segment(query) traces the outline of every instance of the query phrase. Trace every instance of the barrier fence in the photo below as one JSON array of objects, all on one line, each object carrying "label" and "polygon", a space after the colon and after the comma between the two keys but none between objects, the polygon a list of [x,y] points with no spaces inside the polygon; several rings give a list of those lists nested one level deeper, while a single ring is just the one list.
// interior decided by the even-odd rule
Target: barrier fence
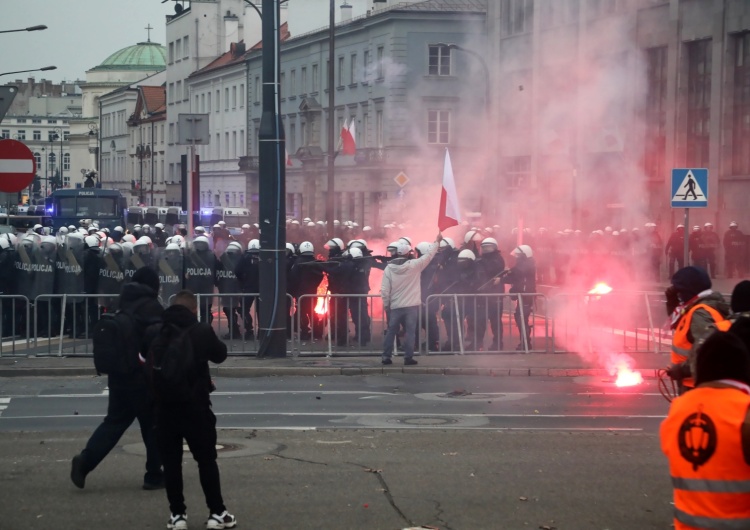
[{"label": "barrier fence", "polygon": [[[429,355],[456,354],[483,354],[600,351],[664,353],[670,350],[671,338],[664,309],[664,294],[656,292],[640,291],[615,292],[602,295],[567,292],[547,296],[541,293],[453,294],[430,295],[420,308],[414,352]],[[0,295],[0,356],[29,355],[92,356],[91,336],[94,325],[102,313],[116,310],[117,297],[110,295],[39,295],[32,301],[21,295]],[[388,319],[380,296],[373,294],[306,294],[296,299],[287,294],[287,321],[288,353],[299,356],[354,356],[381,355]],[[232,355],[255,355],[259,348],[258,293],[215,293],[198,295],[200,320],[211,324]],[[402,329],[395,340],[394,354],[402,353],[404,333]]]}]

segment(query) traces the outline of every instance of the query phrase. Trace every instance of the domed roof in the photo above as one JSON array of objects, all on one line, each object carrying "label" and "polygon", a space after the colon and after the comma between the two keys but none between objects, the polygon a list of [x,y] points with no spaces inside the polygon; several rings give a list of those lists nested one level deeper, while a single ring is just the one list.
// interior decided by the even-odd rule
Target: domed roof
[{"label": "domed roof", "polygon": [[158,43],[148,41],[124,48],[112,54],[99,65],[91,70],[129,70],[158,71],[166,69],[166,48]]}]

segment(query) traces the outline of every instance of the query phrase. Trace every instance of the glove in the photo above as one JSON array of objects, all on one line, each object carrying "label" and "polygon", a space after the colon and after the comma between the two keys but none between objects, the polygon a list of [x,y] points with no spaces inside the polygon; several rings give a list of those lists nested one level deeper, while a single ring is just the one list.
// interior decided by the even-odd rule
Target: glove
[{"label": "glove", "polygon": [[689,367],[686,363],[677,364],[671,365],[666,369],[666,371],[670,378],[677,381],[680,381],[690,376],[690,371]]},{"label": "glove", "polygon": [[671,315],[680,304],[679,298],[676,290],[674,286],[669,286],[665,291],[667,316]]}]

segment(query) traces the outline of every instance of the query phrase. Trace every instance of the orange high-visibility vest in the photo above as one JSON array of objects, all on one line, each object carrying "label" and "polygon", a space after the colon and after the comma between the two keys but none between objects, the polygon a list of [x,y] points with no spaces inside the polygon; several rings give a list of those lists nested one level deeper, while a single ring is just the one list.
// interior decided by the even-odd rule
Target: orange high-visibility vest
[{"label": "orange high-visibility vest", "polygon": [[724,320],[716,323],[716,327],[718,331],[727,332],[730,328],[733,323],[730,319],[726,319]]},{"label": "orange high-visibility vest", "polygon": [[[715,323],[723,321],[724,317],[715,309],[705,304],[696,304],[687,311],[681,318],[673,334],[671,353],[671,364],[680,364],[688,360],[688,356],[693,345],[688,338],[688,335],[694,312],[699,309],[704,309],[710,314]],[[691,388],[695,386],[693,377],[691,377],[682,381],[683,386]]]},{"label": "orange high-visibility vest", "polygon": [[677,398],[672,402],[668,416],[661,425],[660,434],[662,450],[669,460],[674,496],[674,525],[676,530],[711,529],[741,530],[750,528],[750,466],[745,462],[743,454],[741,428],[750,407],[750,395],[738,389],[699,387]]}]

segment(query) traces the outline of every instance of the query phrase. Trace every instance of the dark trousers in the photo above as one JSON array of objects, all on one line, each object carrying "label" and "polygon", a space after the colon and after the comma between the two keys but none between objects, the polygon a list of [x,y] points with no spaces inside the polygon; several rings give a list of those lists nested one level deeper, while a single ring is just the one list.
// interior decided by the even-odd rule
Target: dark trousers
[{"label": "dark trousers", "polygon": [[245,334],[254,334],[253,319],[251,312],[252,307],[255,302],[256,298],[255,296],[242,296],[242,305],[240,311],[242,314],[244,325],[245,330]]},{"label": "dark trousers", "polygon": [[529,318],[532,311],[532,307],[534,302],[533,297],[525,296],[521,296],[517,302],[514,314],[514,319],[519,331],[521,339],[519,346],[522,349],[530,349],[531,330],[529,323]]},{"label": "dark trousers", "polygon": [[429,301],[429,303],[423,304],[424,313],[425,317],[421,327],[426,330],[427,336],[427,346],[428,350],[435,350],[439,349],[439,331],[438,318],[437,314],[440,308],[440,299],[434,298]]},{"label": "dark trousers", "polygon": [[403,344],[405,360],[413,358],[417,322],[419,314],[419,306],[412,307],[399,308],[391,309],[388,313],[388,327],[385,338],[382,359],[390,359],[393,353],[394,341],[398,332],[400,327],[404,325],[405,333]]},{"label": "dark trousers", "polygon": [[497,351],[502,349],[503,341],[502,313],[504,299],[501,297],[497,299],[487,298],[478,309],[476,329],[478,345],[483,344],[488,319],[493,338],[490,348],[491,351]]},{"label": "dark trousers", "polygon": [[726,274],[727,278],[732,278],[736,271],[737,277],[741,278],[745,273],[745,268],[741,256],[732,252],[726,252],[725,257],[726,265],[725,263]]},{"label": "dark trousers", "polygon": [[154,427],[154,411],[149,387],[143,375],[139,373],[132,376],[108,376],[109,397],[107,414],[100,426],[95,430],[81,454],[85,473],[92,471],[116,445],[124,433],[136,418],[139,423],[142,437],[146,450],[146,472],[143,482],[158,482],[161,477],[161,461],[157,448]]},{"label": "dark trousers", "polygon": [[349,310],[355,329],[355,334],[360,346],[365,346],[370,342],[371,336],[371,326],[370,317],[368,309],[368,299],[365,297],[351,297],[347,299],[348,301]]},{"label": "dark trousers", "polygon": [[682,253],[678,256],[670,254],[668,258],[669,278],[671,279],[675,271],[675,264],[677,265],[677,269],[680,269],[684,267],[684,261]]},{"label": "dark trousers", "polygon": [[707,269],[706,269],[709,274],[711,278],[715,278],[717,271],[716,267],[717,265],[716,260],[716,256],[714,252],[707,253],[706,259]]},{"label": "dark trousers", "polygon": [[159,407],[157,411],[157,436],[159,452],[164,464],[164,476],[167,496],[172,514],[186,514],[186,507],[183,492],[182,462],[183,454],[183,438],[187,444],[194,459],[198,464],[200,482],[204,493],[206,504],[212,514],[222,514],[225,509],[221,492],[220,475],[217,460],[216,443],[217,439],[215,415],[209,407],[193,407],[189,405],[178,404],[172,407]]},{"label": "dark trousers", "polygon": [[329,300],[329,312],[330,324],[332,328],[331,333],[333,338],[337,346],[346,346],[348,341],[347,304],[347,298],[341,297],[331,297]]}]

